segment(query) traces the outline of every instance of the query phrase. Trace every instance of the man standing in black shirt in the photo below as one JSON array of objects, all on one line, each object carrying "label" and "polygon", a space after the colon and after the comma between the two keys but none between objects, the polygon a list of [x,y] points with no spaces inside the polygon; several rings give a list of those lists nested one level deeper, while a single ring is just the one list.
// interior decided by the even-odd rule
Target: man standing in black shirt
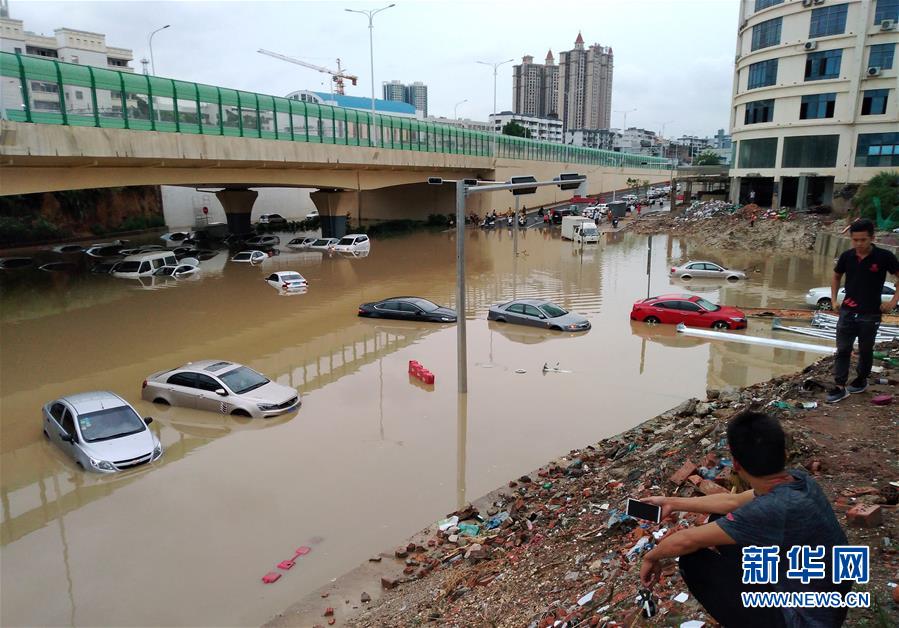
[{"label": "man standing in black shirt", "polygon": [[[853,248],[844,252],[837,261],[831,285],[831,303],[835,305],[842,279],[845,274],[845,297],[840,307],[836,333],[837,350],[834,365],[835,386],[827,392],[827,401],[834,404],[852,394],[865,392],[873,361],[874,342],[881,320],[881,313],[887,313],[896,308],[899,297],[899,290],[889,302],[882,302],[882,292],[887,272],[899,277],[899,261],[893,253],[874,245],[874,225],[870,220],[861,219],[854,222],[849,229]],[[852,349],[857,338],[859,353],[856,378],[847,385]]]}]

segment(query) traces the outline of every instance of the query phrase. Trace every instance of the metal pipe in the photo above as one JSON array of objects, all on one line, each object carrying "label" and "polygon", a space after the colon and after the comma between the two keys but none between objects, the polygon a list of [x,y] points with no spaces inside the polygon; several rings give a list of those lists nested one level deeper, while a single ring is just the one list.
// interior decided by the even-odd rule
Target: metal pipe
[{"label": "metal pipe", "polygon": [[460,180],[456,182],[456,286],[457,336],[457,357],[458,391],[461,395],[467,393],[467,343],[465,309],[465,271],[464,248],[465,224],[465,207],[466,191],[464,181]]},{"label": "metal pipe", "polygon": [[682,322],[677,327],[677,332],[689,336],[729,341],[747,344],[751,344],[809,352],[828,354],[834,354],[836,349],[832,347],[766,338],[754,336],[740,335],[686,327]]},{"label": "metal pipe", "polygon": [[160,31],[166,29],[170,28],[171,24],[168,24],[155,30],[149,35],[148,42],[149,50],[150,54],[151,70],[153,75],[156,76],[155,68],[155,64],[152,45],[153,36]]}]

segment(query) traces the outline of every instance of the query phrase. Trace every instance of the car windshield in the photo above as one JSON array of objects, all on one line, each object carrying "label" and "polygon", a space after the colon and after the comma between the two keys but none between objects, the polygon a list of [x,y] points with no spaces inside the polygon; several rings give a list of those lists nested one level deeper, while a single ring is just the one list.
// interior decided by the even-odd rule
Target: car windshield
[{"label": "car windshield", "polygon": [[706,300],[699,297],[696,302],[699,306],[708,311],[717,311],[721,309],[721,307]]},{"label": "car windshield", "polygon": [[282,281],[287,282],[299,281],[303,281],[303,277],[296,273],[285,274],[281,275]]},{"label": "car windshield", "polygon": [[79,428],[84,442],[93,442],[102,441],[137,433],[147,428],[140,417],[128,406],[115,407],[79,416]]},{"label": "car windshield", "polygon": [[417,306],[426,312],[432,312],[440,308],[438,305],[425,299],[413,299],[408,301]]},{"label": "car windshield", "polygon": [[133,273],[138,272],[140,265],[140,261],[124,261],[126,262],[121,262],[115,267],[115,272],[124,273]]},{"label": "car windshield", "polygon": [[355,242],[355,237],[343,237],[338,243],[338,245],[342,245],[346,246],[351,245]]},{"label": "car windshield", "polygon": [[161,276],[168,276],[172,275],[175,271],[175,267],[169,266],[163,266],[153,273],[154,275]]},{"label": "car windshield", "polygon": [[331,242],[330,241],[329,239],[318,239],[313,242],[314,247],[315,246],[321,246],[326,245]]},{"label": "car windshield", "polygon": [[264,385],[270,381],[260,374],[246,367],[241,366],[220,376],[221,380],[236,394],[240,394],[251,391]]},{"label": "car windshield", "polygon": [[549,318],[554,318],[562,316],[567,314],[567,311],[553,304],[545,304],[539,307]]}]

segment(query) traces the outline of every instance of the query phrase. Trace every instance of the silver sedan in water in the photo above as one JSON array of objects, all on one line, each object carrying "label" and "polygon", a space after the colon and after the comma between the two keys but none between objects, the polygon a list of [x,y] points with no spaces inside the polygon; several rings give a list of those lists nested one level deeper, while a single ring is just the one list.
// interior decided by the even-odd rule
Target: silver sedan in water
[{"label": "silver sedan in water", "polygon": [[590,322],[583,316],[569,312],[549,301],[538,299],[519,299],[505,303],[493,306],[489,309],[488,320],[526,325],[561,331],[588,331],[591,327]]},{"label": "silver sedan in water", "polygon": [[746,274],[742,271],[725,268],[713,262],[705,261],[690,261],[679,267],[672,267],[669,274],[672,278],[688,279],[692,278],[738,280],[746,279]]},{"label": "silver sedan in water", "polygon": [[296,389],[273,382],[261,374],[247,367],[233,362],[216,360],[204,360],[185,364],[178,368],[158,372],[151,375],[143,382],[142,398],[148,401],[175,406],[180,406],[240,416],[259,418],[268,418],[296,410],[301,404],[300,396]]},{"label": "silver sedan in water", "polygon": [[102,391],[75,394],[57,399],[43,406],[43,432],[46,438],[57,445],[84,470],[105,473],[112,473],[141,465],[157,459],[162,455],[162,447],[158,439],[148,427],[151,418],[142,419],[130,404],[114,393]]}]

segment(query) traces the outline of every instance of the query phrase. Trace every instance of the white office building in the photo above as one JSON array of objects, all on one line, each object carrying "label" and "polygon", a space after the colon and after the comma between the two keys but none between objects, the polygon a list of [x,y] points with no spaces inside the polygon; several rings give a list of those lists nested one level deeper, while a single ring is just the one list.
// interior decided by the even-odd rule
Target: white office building
[{"label": "white office building", "polygon": [[489,115],[490,120],[496,133],[502,133],[502,128],[507,124],[514,121],[529,131],[531,139],[562,143],[563,139],[562,121],[557,118],[542,118],[527,116],[509,111]]},{"label": "white office building", "polygon": [[899,0],[741,0],[731,112],[731,132],[737,159],[730,172],[732,201],[745,201],[753,191],[757,202],[764,205],[799,207],[820,203],[830,204],[846,185],[862,183],[882,170],[899,167],[899,114],[896,49],[899,42]]}]

